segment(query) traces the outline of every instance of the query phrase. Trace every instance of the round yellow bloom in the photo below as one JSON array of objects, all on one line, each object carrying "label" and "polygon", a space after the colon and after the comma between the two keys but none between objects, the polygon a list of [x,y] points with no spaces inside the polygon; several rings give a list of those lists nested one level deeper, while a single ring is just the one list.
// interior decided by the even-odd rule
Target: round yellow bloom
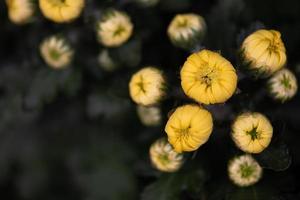
[{"label": "round yellow bloom", "polygon": [[153,143],[150,148],[150,158],[153,166],[157,169],[164,172],[174,172],[176,171],[182,166],[184,158],[183,155],[178,153],[174,151],[173,147],[165,140],[167,139],[162,138]]},{"label": "round yellow bloom", "polygon": [[133,100],[134,101],[138,104],[140,104],[146,106],[152,105],[158,103],[165,95],[165,87],[166,83],[161,71],[156,68],[152,67],[147,67],[142,69],[133,75],[130,81],[129,85],[130,95]]},{"label": "round yellow bloom", "polygon": [[286,55],[286,50],[284,44],[281,39],[281,35],[280,32],[273,30],[258,30],[252,34],[247,37],[244,41],[241,48],[243,60],[248,65],[250,70],[259,76],[268,76],[272,74],[282,68],[283,68],[286,63],[287,58]]},{"label": "round yellow bloom", "polygon": [[261,178],[262,176],[263,170],[256,160],[250,155],[245,154],[247,155],[243,155],[236,157],[229,161],[228,168],[228,174],[231,181],[238,186],[243,187],[245,187],[253,185],[258,182]]},{"label": "round yellow bloom", "polygon": [[121,45],[127,41],[130,37],[132,35],[133,29],[133,25],[131,21],[129,16],[126,13],[112,9],[110,9],[105,12],[100,20],[97,25],[97,33],[99,42],[105,46],[110,47],[116,47]]},{"label": "round yellow bloom", "polygon": [[193,151],[197,149],[208,140],[212,132],[213,126],[213,120],[211,115],[208,111],[201,107],[197,105],[183,105],[185,106],[178,107],[175,111],[170,117],[166,125],[165,130],[168,136],[168,140],[174,148],[176,152],[180,153],[184,151],[188,152]]},{"label": "round yellow bloom", "polygon": [[29,22],[32,18],[34,14],[35,10],[32,0],[6,0],[6,3],[8,8],[8,12],[9,18],[13,23],[18,24],[23,24]]},{"label": "round yellow bloom", "polygon": [[189,14],[179,14],[175,16],[169,25],[167,33],[171,41],[175,46],[180,47],[186,49],[190,49],[192,48],[200,42],[203,38],[205,34],[206,30],[206,24],[204,18],[199,15],[191,13],[187,13]]},{"label": "round yellow bloom", "polygon": [[237,77],[236,72],[234,68],[230,62],[224,58],[219,54],[215,52],[207,50],[202,50],[201,52],[195,53],[188,57],[181,70],[181,84],[184,91],[186,95],[201,103],[208,104],[222,103],[229,99],[232,96],[236,89],[237,83]]},{"label": "round yellow bloom", "polygon": [[72,21],[79,17],[83,9],[85,2],[85,0],[39,0],[39,4],[42,14],[47,18],[57,23],[61,23],[68,22]]},{"label": "round yellow bloom", "polygon": [[162,119],[161,113],[161,109],[157,106],[153,106],[147,107],[149,106],[144,106],[138,105],[137,108],[137,112],[140,119],[143,124],[147,126],[156,126],[160,124]]},{"label": "round yellow bloom", "polygon": [[68,44],[64,38],[56,36],[50,36],[43,41],[40,46],[40,52],[42,57],[47,64],[51,67],[55,69],[60,69],[64,68],[70,64],[72,60],[73,56],[73,51],[69,44]]},{"label": "round yellow bloom", "polygon": [[254,113],[247,112],[242,114],[237,117],[232,126],[232,130],[231,135],[234,141],[238,148],[245,152],[250,153],[258,153],[262,152],[266,148],[267,148],[271,141],[273,133],[273,128],[271,124],[267,118],[263,115],[259,113],[254,112]]},{"label": "round yellow bloom", "polygon": [[287,100],[291,99],[297,92],[298,86],[297,84],[297,80],[294,74],[290,70],[286,69],[282,69],[274,74],[269,80],[268,83],[269,87],[269,91],[272,97],[276,100],[281,100],[279,101],[284,102]]}]

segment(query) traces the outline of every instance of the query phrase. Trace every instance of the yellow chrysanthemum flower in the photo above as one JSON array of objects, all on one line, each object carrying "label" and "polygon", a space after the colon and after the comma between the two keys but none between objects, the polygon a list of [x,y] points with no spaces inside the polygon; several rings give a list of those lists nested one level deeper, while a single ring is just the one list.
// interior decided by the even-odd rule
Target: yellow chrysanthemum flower
[{"label": "yellow chrysanthemum flower", "polygon": [[232,130],[231,135],[234,141],[238,148],[245,152],[250,153],[258,153],[262,152],[266,148],[267,148],[271,141],[273,133],[273,128],[271,124],[267,118],[263,115],[259,113],[254,112],[254,113],[249,112],[241,114],[237,117],[232,126]]},{"label": "yellow chrysanthemum flower", "polygon": [[252,34],[247,37],[244,41],[241,48],[242,55],[242,59],[252,72],[259,76],[268,76],[272,74],[282,68],[283,68],[286,63],[287,58],[286,55],[286,50],[283,41],[281,40],[281,36],[280,32],[273,30],[258,30]]},{"label": "yellow chrysanthemum flower", "polygon": [[208,104],[222,103],[228,100],[232,96],[236,89],[237,83],[237,77],[236,72],[234,68],[230,62],[224,58],[218,53],[212,51],[206,50],[202,50],[201,52],[195,53],[188,57],[188,58],[181,70],[181,84],[184,91],[186,95],[201,103]]},{"label": "yellow chrysanthemum flower", "polygon": [[153,166],[157,169],[164,172],[174,172],[176,171],[182,166],[184,159],[183,155],[178,153],[174,151],[173,147],[165,140],[167,139],[162,138],[153,143],[150,148],[150,158]]},{"label": "yellow chrysanthemum flower", "polygon": [[8,8],[8,12],[9,18],[13,23],[18,24],[23,24],[29,22],[32,18],[34,14],[35,10],[32,0],[6,0],[6,3]]},{"label": "yellow chrysanthemum flower", "polygon": [[137,113],[142,123],[147,126],[156,126],[160,124],[162,119],[161,113],[161,109],[157,106],[144,106],[138,105],[137,108]]},{"label": "yellow chrysanthemum flower", "polygon": [[64,38],[56,36],[50,36],[43,41],[40,46],[40,53],[45,62],[51,67],[55,69],[60,69],[64,68],[70,64],[72,60],[74,52],[70,46]]},{"label": "yellow chrysanthemum flower", "polygon": [[180,47],[186,49],[190,49],[194,47],[202,40],[205,34],[206,30],[206,24],[204,18],[199,15],[191,13],[187,13],[189,14],[179,14],[175,16],[169,25],[167,33],[171,41],[175,46]]},{"label": "yellow chrysanthemum flower", "polygon": [[183,105],[185,106],[178,107],[175,111],[170,117],[166,125],[165,130],[168,136],[168,140],[174,148],[176,152],[180,153],[184,151],[188,152],[193,151],[197,149],[208,140],[212,132],[213,126],[213,120],[211,115],[208,111],[201,107],[197,105]]},{"label": "yellow chrysanthemum flower", "polygon": [[286,69],[282,69],[274,74],[269,80],[268,83],[270,95],[276,100],[281,100],[279,101],[284,102],[287,100],[291,99],[297,92],[298,87],[297,80],[294,74],[290,70]]},{"label": "yellow chrysanthemum flower", "polygon": [[261,178],[262,176],[263,170],[256,160],[250,155],[246,154],[247,155],[243,155],[236,157],[229,161],[228,168],[228,174],[231,181],[236,185],[241,187],[245,187],[253,185],[258,182]]},{"label": "yellow chrysanthemum flower", "polygon": [[39,0],[39,4],[41,11],[45,17],[57,23],[61,23],[68,22],[72,21],[79,17],[83,9],[85,2],[85,0]]},{"label": "yellow chrysanthemum flower", "polygon": [[105,12],[100,20],[97,25],[97,33],[99,42],[105,46],[110,47],[116,47],[121,45],[127,41],[130,37],[132,35],[133,29],[133,25],[131,21],[129,16],[125,13],[117,10],[111,9],[110,9]]},{"label": "yellow chrysanthemum flower", "polygon": [[165,95],[165,91],[166,85],[165,80],[161,71],[156,68],[152,67],[147,67],[142,69],[133,75],[130,81],[129,85],[130,95],[133,100],[134,101],[138,104],[140,104],[146,106],[152,105],[158,103]]}]

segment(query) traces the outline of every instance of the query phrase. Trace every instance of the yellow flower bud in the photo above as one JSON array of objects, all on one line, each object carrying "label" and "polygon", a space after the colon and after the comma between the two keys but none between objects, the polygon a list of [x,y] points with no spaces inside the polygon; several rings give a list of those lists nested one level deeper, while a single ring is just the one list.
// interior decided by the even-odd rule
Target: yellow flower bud
[{"label": "yellow flower bud", "polygon": [[297,82],[297,80],[295,76],[290,70],[286,69],[282,69],[274,74],[269,80],[268,82],[269,90],[270,95],[276,100],[281,100],[279,101],[284,102],[287,100],[291,99],[297,92],[298,87]]},{"label": "yellow flower bud", "polygon": [[100,20],[97,24],[97,33],[99,42],[105,46],[110,47],[116,47],[121,45],[127,41],[131,36],[133,31],[133,25],[131,21],[129,16],[125,13],[117,10],[111,9],[105,12]]},{"label": "yellow flower bud", "polygon": [[34,14],[35,10],[35,8],[32,2],[32,0],[6,0],[6,3],[8,8],[8,12],[9,18],[13,23],[18,24],[24,24],[30,21],[32,18]]},{"label": "yellow flower bud", "polygon": [[130,95],[133,101],[134,101],[138,104],[140,104],[146,106],[152,105],[158,103],[165,95],[165,87],[166,83],[161,71],[156,68],[152,67],[145,67],[139,71],[134,74],[131,79],[129,85]]},{"label": "yellow flower bud", "polygon": [[229,161],[228,168],[228,174],[231,181],[236,185],[241,187],[245,187],[253,185],[258,182],[261,178],[262,176],[263,170],[256,160],[250,155],[246,154],[247,155],[243,155],[236,157]]},{"label": "yellow flower bud", "polygon": [[137,112],[140,119],[143,124],[147,126],[156,126],[160,124],[162,119],[161,112],[160,108],[157,106],[153,106],[147,107],[149,106],[144,106],[138,105],[137,108]]},{"label": "yellow flower bud", "polygon": [[247,37],[244,41],[241,48],[242,58],[246,65],[248,65],[250,71],[254,73],[259,76],[268,76],[272,74],[282,68],[283,68],[286,63],[287,58],[286,57],[286,50],[284,44],[281,39],[281,35],[280,32],[273,30],[258,30]]},{"label": "yellow flower bud", "polygon": [[50,36],[43,41],[40,46],[40,53],[42,57],[47,64],[54,69],[61,69],[67,67],[71,62],[73,58],[73,50],[64,38],[56,36]]},{"label": "yellow flower bud", "polygon": [[164,172],[174,172],[176,171],[182,166],[184,158],[182,154],[180,154],[174,151],[173,147],[165,140],[167,139],[162,138],[153,143],[150,148],[150,158],[153,166],[157,169]]},{"label": "yellow flower bud", "polygon": [[85,2],[85,0],[39,0],[39,4],[42,14],[48,19],[53,21],[57,23],[61,23],[68,22],[72,21],[79,17],[83,9]]},{"label": "yellow flower bud", "polygon": [[190,49],[196,46],[203,38],[205,34],[206,30],[206,24],[204,18],[203,18],[199,15],[191,13],[187,13],[189,14],[179,14],[174,17],[170,24],[168,28],[168,35],[171,41],[175,46],[180,47],[186,49]]},{"label": "yellow flower bud", "polygon": [[116,70],[119,66],[120,65],[116,62],[114,60],[110,55],[108,50],[106,49],[105,49],[101,51],[98,56],[98,62],[101,68],[105,70],[106,71],[112,72],[112,71]]},{"label": "yellow flower bud", "polygon": [[262,152],[266,148],[267,148],[271,141],[273,133],[273,128],[271,124],[267,118],[263,115],[259,113],[253,112],[255,113],[248,112],[242,114],[237,117],[232,126],[232,130],[231,135],[233,140],[237,146],[239,148],[243,151],[249,153],[258,153]]},{"label": "yellow flower bud", "polygon": [[165,130],[168,136],[168,140],[174,148],[176,152],[180,153],[184,151],[186,152],[193,151],[197,149],[208,140],[212,132],[213,126],[213,120],[211,115],[208,111],[201,107],[197,105],[183,105],[185,106],[178,107],[175,111],[170,117],[166,125]]},{"label": "yellow flower bud", "polygon": [[206,50],[202,50],[201,52],[195,53],[188,57],[181,70],[181,84],[185,94],[200,103],[209,104],[222,103],[228,100],[234,93],[236,89],[237,83],[237,77],[236,72],[234,68],[230,62],[224,58],[218,53],[212,51]]}]

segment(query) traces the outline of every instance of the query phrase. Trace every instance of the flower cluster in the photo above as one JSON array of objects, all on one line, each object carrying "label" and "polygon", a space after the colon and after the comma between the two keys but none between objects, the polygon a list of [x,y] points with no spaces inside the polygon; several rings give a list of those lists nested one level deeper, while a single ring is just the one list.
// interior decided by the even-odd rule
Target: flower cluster
[{"label": "flower cluster", "polygon": [[[155,168],[164,172],[176,172],[183,164],[184,153],[195,151],[207,142],[213,133],[214,126],[213,115],[209,109],[215,105],[229,103],[236,93],[239,79],[235,63],[226,58],[219,52],[202,47],[202,43],[206,34],[207,25],[203,17],[195,13],[175,14],[165,31],[172,45],[192,52],[182,63],[180,71],[180,88],[184,97],[189,99],[188,103],[172,108],[165,123],[164,129],[166,137],[158,140],[150,146],[150,159]],[[296,78],[292,71],[286,68],[287,60],[286,49],[280,32],[273,30],[259,29],[247,36],[238,49],[242,65],[248,69],[245,73],[265,79],[269,94],[274,99],[283,102],[290,99],[296,95],[298,87]],[[261,154],[271,143],[273,135],[273,127],[270,120],[263,114],[251,110],[236,115],[232,123],[231,130],[227,130],[237,148],[247,154],[233,158],[228,165],[229,178],[238,186],[249,186],[256,183],[262,177],[262,169],[258,162],[249,154]],[[130,97],[136,105],[137,115],[144,126],[158,126],[162,124],[164,119],[161,105],[168,96],[167,86],[171,87],[163,70],[155,66],[146,66],[134,72],[128,84]],[[133,38],[134,25],[131,17],[123,11],[109,8],[102,12],[94,27],[94,35],[102,47],[98,57],[98,63],[102,69],[111,72],[118,68],[121,64],[115,61],[109,52],[129,42]],[[40,54],[44,62],[53,69],[63,69],[71,65],[75,55],[75,50],[65,35],[53,35],[44,39],[40,44]],[[86,4],[85,0],[39,0],[38,5],[43,16],[54,23],[69,23],[79,18],[83,11]],[[25,24],[33,20],[37,7],[31,0],[6,0],[9,19],[16,24]],[[160,0],[134,0],[139,4],[145,6],[156,6]]]}]

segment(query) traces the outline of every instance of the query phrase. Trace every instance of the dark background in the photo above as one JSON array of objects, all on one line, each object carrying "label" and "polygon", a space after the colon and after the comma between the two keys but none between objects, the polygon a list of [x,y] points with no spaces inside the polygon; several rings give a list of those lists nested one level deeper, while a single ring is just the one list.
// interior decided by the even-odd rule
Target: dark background
[{"label": "dark background", "polygon": [[[79,19],[69,24],[55,24],[45,19],[39,12],[32,23],[22,26],[14,25],[8,20],[5,2],[0,0],[0,189],[1,199],[49,199],[96,200],[142,199],[147,200],[208,199],[258,199],[295,200],[300,199],[300,127],[300,112],[299,95],[290,101],[283,104],[274,102],[266,93],[264,80],[255,80],[239,71],[239,92],[225,104],[209,107],[214,117],[214,131],[209,141],[195,153],[187,154],[185,166],[176,174],[161,174],[151,167],[148,154],[149,147],[153,141],[164,136],[164,125],[169,111],[177,106],[190,101],[181,93],[179,75],[180,67],[190,53],[172,46],[166,34],[167,25],[176,13],[194,12],[203,16],[208,24],[208,33],[201,45],[209,49],[219,51],[238,68],[236,52],[243,38],[253,30],[263,27],[280,31],[287,49],[288,61],[287,67],[296,73],[299,80],[300,67],[299,63],[300,45],[300,0],[162,0],[158,6],[151,8],[144,8],[132,2],[124,1],[87,0],[85,10]],[[235,115],[245,110],[261,111],[271,119],[275,131],[271,146],[263,154],[256,157],[265,169],[262,181],[255,186],[239,190],[228,181],[226,169],[228,159],[240,153],[233,144],[229,136],[231,122]],[[145,65],[157,65],[164,71],[169,82],[168,96],[162,105],[164,121],[160,127],[152,128],[143,126],[136,115],[135,104],[130,100],[128,92],[128,81],[133,73]],[[96,20],[104,9],[111,6],[128,12],[135,26],[134,35],[129,42],[119,48],[109,50],[115,61],[122,66],[114,72],[105,72],[97,62],[97,55],[103,47],[98,44],[94,29]],[[64,34],[71,42],[76,51],[74,61],[70,69],[55,71],[46,66],[39,54],[39,44],[45,37],[56,33]]]}]

